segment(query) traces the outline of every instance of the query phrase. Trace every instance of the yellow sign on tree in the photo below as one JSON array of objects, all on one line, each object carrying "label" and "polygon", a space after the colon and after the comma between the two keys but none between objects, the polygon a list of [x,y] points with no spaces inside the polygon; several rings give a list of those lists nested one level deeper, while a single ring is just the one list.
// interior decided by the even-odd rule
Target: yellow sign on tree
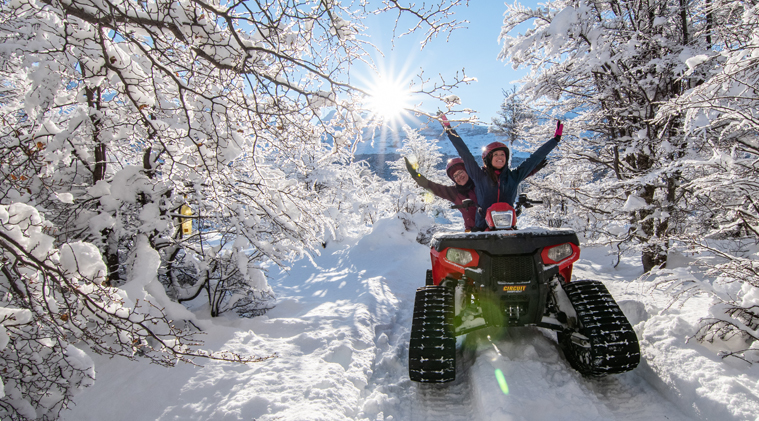
[{"label": "yellow sign on tree", "polygon": [[[182,218],[181,226],[182,228],[182,235],[187,236],[192,234],[192,219],[188,218]],[[181,205],[180,213],[183,215],[189,216],[193,215],[192,209],[187,204]]]}]

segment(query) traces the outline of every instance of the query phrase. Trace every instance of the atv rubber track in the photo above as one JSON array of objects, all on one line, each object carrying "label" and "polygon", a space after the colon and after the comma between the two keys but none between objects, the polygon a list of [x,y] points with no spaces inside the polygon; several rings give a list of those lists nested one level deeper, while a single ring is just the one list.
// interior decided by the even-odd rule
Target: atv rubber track
[{"label": "atv rubber track", "polygon": [[564,284],[563,287],[576,312],[580,326],[579,333],[588,338],[590,347],[584,347],[571,341],[569,334],[559,333],[559,342],[571,366],[585,376],[598,377],[610,374],[630,371],[638,365],[640,358],[640,351],[637,337],[631,325],[607,289],[601,282],[592,280],[582,280]]},{"label": "atv rubber track", "polygon": [[412,381],[435,383],[449,382],[455,380],[456,356],[456,340],[453,329],[454,298],[453,291],[449,288],[434,285],[418,288],[416,293],[413,318],[409,344],[409,376]]}]

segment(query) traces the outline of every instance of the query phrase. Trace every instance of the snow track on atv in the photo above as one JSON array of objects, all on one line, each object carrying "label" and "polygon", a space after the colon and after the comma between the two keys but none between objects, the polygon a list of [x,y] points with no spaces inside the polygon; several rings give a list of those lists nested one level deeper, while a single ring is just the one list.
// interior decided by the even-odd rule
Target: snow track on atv
[{"label": "snow track on atv", "polygon": [[412,392],[410,414],[410,420],[417,421],[470,420],[475,412],[473,407],[472,390],[469,379],[469,368],[474,358],[474,350],[467,351],[457,348],[457,341],[453,331],[454,293],[451,288],[431,285],[417,289],[409,345],[409,378],[416,382]]},{"label": "snow track on atv", "polygon": [[454,299],[452,289],[440,286],[426,286],[417,289],[409,345],[409,376],[412,381],[427,383],[442,383],[455,380],[456,372],[456,339],[453,328]]},{"label": "snow track on atv", "polygon": [[558,340],[570,365],[585,376],[596,377],[633,370],[640,362],[640,351],[637,337],[631,325],[607,289],[601,282],[592,280],[582,280],[564,284],[563,288],[574,308],[580,325],[579,333],[586,342],[581,345],[577,339],[563,333],[558,333]]}]

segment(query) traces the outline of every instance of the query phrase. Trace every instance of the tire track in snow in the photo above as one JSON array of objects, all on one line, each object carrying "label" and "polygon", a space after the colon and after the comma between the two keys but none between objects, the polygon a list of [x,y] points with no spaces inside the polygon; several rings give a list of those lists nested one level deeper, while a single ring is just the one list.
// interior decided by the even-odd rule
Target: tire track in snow
[{"label": "tire track in snow", "polygon": [[658,419],[672,421],[685,421],[693,419],[684,413],[673,403],[668,400],[642,377],[640,373],[634,370],[630,372],[599,379],[586,379],[586,386],[606,407],[617,419],[629,421],[648,421],[652,419]]},{"label": "tire track in snow", "polygon": [[[373,421],[446,421],[561,420],[570,421],[602,420],[648,421],[654,419],[674,421],[690,420],[676,405],[668,400],[636,371],[595,379],[584,378],[571,368],[562,355],[551,333],[537,328],[487,329],[471,333],[459,341],[457,348],[457,374],[455,382],[440,384],[419,384],[408,380],[408,354],[409,323],[400,322],[405,318],[401,312],[395,324],[378,327],[378,355],[372,378],[367,387],[368,397],[364,400],[363,411],[357,419],[369,419]],[[493,374],[495,370],[500,370],[507,381],[509,391],[504,393]]]},{"label": "tire track in snow", "polygon": [[[635,371],[599,378],[585,378],[575,371],[563,357],[550,332],[535,328],[518,328],[502,331],[476,332],[479,343],[476,362],[471,371],[475,407],[488,407],[488,411],[480,411],[478,420],[543,420],[550,421],[560,419],[565,421],[606,420],[644,421],[655,420],[687,421],[691,419],[642,378],[641,374]],[[505,391],[500,390],[493,374],[496,370],[501,371],[508,384]]]},{"label": "tire track in snow", "polygon": [[440,384],[430,384],[412,383],[410,394],[411,410],[409,420],[414,421],[454,421],[478,419],[474,404],[472,386],[471,388],[470,368],[475,357],[474,352],[466,348],[457,347],[456,379],[452,382]]},{"label": "tire track in snow", "polygon": [[457,376],[454,382],[439,384],[424,384],[413,382],[408,378],[408,349],[412,311],[404,309],[399,312],[394,324],[375,327],[376,341],[378,351],[373,369],[357,419],[369,419],[375,421],[457,421],[478,419],[474,402],[470,378],[470,369],[476,355],[473,347],[457,346]]}]

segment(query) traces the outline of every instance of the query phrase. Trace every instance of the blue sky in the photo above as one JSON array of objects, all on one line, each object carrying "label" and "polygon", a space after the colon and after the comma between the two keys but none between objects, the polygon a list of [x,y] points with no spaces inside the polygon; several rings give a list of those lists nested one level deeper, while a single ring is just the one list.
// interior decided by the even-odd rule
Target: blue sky
[{"label": "blue sky", "polygon": [[[406,36],[395,40],[395,45],[391,45],[392,18],[373,18],[365,23],[368,27],[365,35],[384,53],[385,57],[375,56],[378,68],[394,79],[402,78],[409,80],[423,69],[426,76],[435,80],[439,80],[438,74],[442,74],[447,81],[452,80],[456,72],[465,69],[467,76],[476,78],[479,80],[452,92],[463,100],[461,107],[475,109],[482,122],[490,123],[492,117],[496,116],[504,97],[502,91],[511,89],[515,82],[528,72],[524,69],[514,70],[509,62],[501,61],[497,59],[501,46],[498,40],[506,7],[503,2],[476,0],[470,2],[468,7],[462,6],[457,9],[455,19],[469,21],[465,26],[452,32],[448,37],[444,35],[431,40],[424,50],[420,51],[420,42],[423,38],[423,30],[417,35]],[[432,101],[428,99],[420,107],[429,113],[443,107],[442,103]],[[535,0],[521,2],[534,7]],[[364,78],[355,81],[363,85]]]}]

